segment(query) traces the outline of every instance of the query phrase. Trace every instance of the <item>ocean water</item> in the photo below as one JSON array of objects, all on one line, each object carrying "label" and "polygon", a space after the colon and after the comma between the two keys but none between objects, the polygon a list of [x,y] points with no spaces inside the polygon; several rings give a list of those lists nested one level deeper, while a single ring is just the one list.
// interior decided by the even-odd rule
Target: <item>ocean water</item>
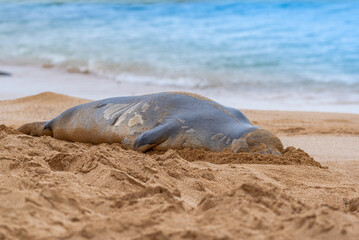
[{"label": "ocean water", "polygon": [[273,92],[293,92],[297,98],[309,92],[314,96],[325,95],[327,102],[350,104],[358,108],[359,104],[359,0],[258,0],[230,1],[224,0],[202,1],[75,1],[53,0],[31,1],[0,0],[0,62],[15,64],[26,64],[35,65],[50,64],[60,68],[85,71],[107,77],[116,81],[123,81],[198,88],[225,88],[231,90]]}]

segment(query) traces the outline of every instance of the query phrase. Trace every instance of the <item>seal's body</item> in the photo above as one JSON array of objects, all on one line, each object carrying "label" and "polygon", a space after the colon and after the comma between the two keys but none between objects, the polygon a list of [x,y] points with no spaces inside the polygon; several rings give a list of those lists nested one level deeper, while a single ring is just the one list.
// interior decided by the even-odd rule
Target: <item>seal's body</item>
[{"label": "seal's body", "polygon": [[27,124],[19,128],[19,131],[33,135],[50,135],[58,139],[91,143],[121,143],[126,148],[144,151],[151,149],[158,150],[188,148],[202,148],[214,151],[221,151],[228,148],[234,152],[252,152],[280,154],[283,149],[282,142],[267,130],[254,127],[242,112],[236,109],[227,107],[211,100],[195,94],[180,92],[168,92],[142,96],[110,98],[76,106],[67,110],[49,122]]}]

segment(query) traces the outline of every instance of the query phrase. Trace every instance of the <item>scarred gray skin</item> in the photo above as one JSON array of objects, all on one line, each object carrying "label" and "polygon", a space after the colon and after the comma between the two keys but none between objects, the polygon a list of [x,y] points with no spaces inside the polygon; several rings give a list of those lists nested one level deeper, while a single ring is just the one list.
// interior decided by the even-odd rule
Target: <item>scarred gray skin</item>
[{"label": "scarred gray skin", "polygon": [[167,92],[140,96],[111,98],[92,102],[76,106],[67,110],[49,122],[41,122],[27,124],[19,128],[21,132],[32,135],[49,135],[55,138],[65,140],[98,144],[99,143],[121,143],[126,148],[142,151],[146,151],[150,149],[159,150],[190,148],[202,148],[213,151],[221,151],[225,149],[229,149],[234,152],[252,152],[281,154],[283,147],[279,139],[268,131],[253,126],[244,114],[239,110],[224,106],[211,100],[195,94],[180,92]]}]

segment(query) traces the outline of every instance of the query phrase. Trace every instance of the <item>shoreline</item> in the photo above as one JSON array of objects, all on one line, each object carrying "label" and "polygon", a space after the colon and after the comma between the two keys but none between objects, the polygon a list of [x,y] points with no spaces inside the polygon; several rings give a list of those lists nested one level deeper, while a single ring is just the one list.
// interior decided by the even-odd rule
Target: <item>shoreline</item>
[{"label": "shoreline", "polygon": [[63,69],[36,66],[20,65],[11,65],[0,63],[0,70],[11,74],[11,76],[0,76],[0,80],[3,86],[0,92],[0,100],[9,100],[36,94],[47,91],[54,92],[76,97],[95,100],[112,97],[148,94],[157,92],[174,91],[187,91],[196,93],[212,99],[224,105],[240,109],[247,109],[275,111],[292,111],[309,112],[348,113],[359,114],[359,104],[349,103],[331,103],[321,98],[313,99],[314,92],[310,93],[306,96],[300,96],[300,92],[278,92],[270,93],[258,87],[257,91],[247,89],[226,89],[222,87],[214,88],[190,88],[167,85],[159,85],[144,83],[134,83],[106,78],[89,73],[73,72],[73,70],[68,70],[69,72]]}]

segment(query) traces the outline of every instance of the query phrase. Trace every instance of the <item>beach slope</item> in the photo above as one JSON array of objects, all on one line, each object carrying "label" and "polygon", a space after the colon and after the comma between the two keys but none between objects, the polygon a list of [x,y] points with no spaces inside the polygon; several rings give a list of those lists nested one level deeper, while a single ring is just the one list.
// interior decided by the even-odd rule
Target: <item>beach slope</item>
[{"label": "beach slope", "polygon": [[359,234],[359,157],[357,150],[359,143],[359,115],[353,114],[244,110],[249,119],[256,125],[271,130],[280,137],[287,148],[287,154],[283,159],[266,157],[260,155],[246,156],[190,150],[143,153],[122,149],[119,144],[102,144],[96,145],[63,141],[47,137],[32,137],[17,132],[16,128],[25,123],[52,119],[67,108],[90,101],[49,92],[18,99],[0,101],[0,233],[0,239],[36,239],[53,238],[78,239],[271,239],[356,239]]}]

